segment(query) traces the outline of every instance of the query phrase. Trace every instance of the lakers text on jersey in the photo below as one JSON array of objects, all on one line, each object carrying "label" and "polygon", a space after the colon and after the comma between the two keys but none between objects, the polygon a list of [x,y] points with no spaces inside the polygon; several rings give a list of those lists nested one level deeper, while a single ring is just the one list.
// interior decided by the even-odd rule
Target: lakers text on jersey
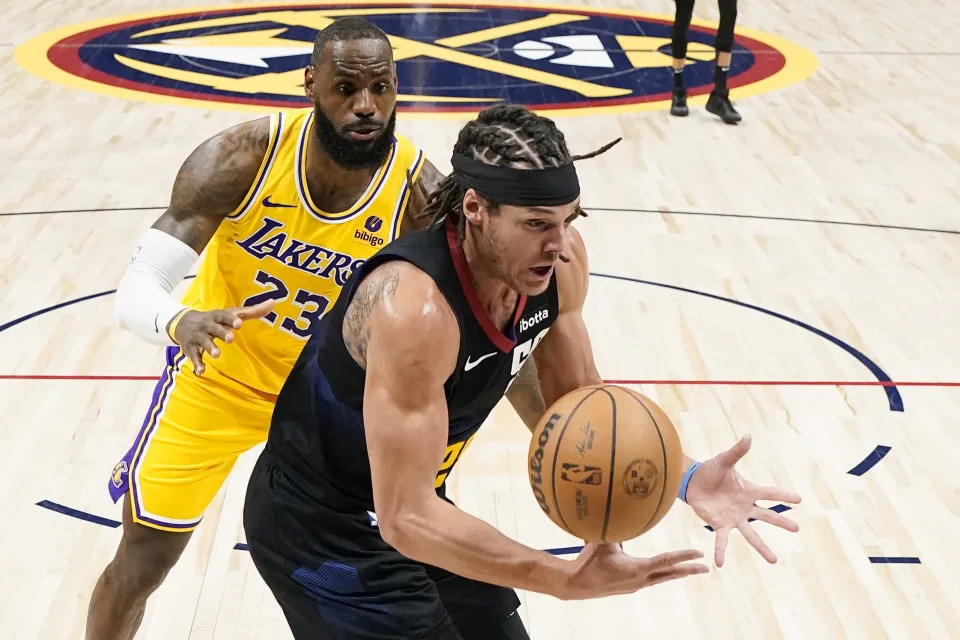
[{"label": "lakers text on jersey", "polygon": [[183,299],[184,304],[203,310],[256,304],[271,299],[276,300],[273,312],[264,319],[244,325],[231,344],[222,346],[222,356],[208,364],[224,374],[255,389],[276,395],[315,323],[337,299],[348,277],[373,254],[397,236],[409,194],[407,170],[415,177],[423,163],[423,153],[397,134],[388,157],[372,179],[363,195],[349,208],[337,213],[325,212],[314,203],[307,188],[306,153],[308,136],[313,135],[312,109],[293,114],[279,113],[273,116],[271,140],[259,174],[241,206],[225,220],[206,249],[206,257],[196,277]]}]

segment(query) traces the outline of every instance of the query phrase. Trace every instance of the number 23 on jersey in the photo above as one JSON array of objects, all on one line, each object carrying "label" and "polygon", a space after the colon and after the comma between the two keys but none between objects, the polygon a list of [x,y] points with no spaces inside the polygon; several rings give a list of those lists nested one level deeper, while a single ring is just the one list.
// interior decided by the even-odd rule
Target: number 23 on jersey
[{"label": "number 23 on jersey", "polygon": [[244,300],[243,306],[252,306],[270,300],[274,300],[278,303],[290,302],[300,309],[298,316],[286,315],[282,318],[274,311],[266,315],[263,320],[276,327],[279,319],[279,328],[299,338],[307,338],[315,322],[323,316],[330,303],[329,299],[321,295],[313,293],[304,289],[298,289],[291,298],[291,292],[282,280],[260,269],[255,276],[255,281],[264,287],[264,291],[255,294]]}]

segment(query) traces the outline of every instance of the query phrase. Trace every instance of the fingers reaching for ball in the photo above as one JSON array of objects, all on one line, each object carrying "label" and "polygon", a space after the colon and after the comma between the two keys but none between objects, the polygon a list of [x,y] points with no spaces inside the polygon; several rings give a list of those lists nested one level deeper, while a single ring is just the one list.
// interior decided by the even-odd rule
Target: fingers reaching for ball
[{"label": "fingers reaching for ball", "polygon": [[647,559],[640,559],[638,562],[645,567],[646,582],[641,586],[651,586],[666,581],[708,572],[708,567],[701,563],[690,563],[705,556],[702,552],[695,550],[685,550],[666,553]]},{"label": "fingers reaching for ball", "polygon": [[618,544],[587,544],[573,565],[573,570],[564,591],[564,599],[587,599],[629,593],[665,582],[709,572],[707,565],[695,561],[705,556],[701,551],[690,549],[665,553],[649,558],[635,558],[624,553]]}]

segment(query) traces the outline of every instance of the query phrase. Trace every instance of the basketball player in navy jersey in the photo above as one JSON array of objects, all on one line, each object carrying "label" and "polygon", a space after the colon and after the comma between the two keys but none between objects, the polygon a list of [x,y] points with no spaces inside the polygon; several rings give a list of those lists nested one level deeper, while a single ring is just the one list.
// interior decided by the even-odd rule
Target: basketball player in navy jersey
[{"label": "basketball player in navy jersey", "polygon": [[[578,178],[563,136],[552,122],[515,105],[497,105],[464,127],[454,148],[453,171],[432,194],[424,212],[436,221],[428,229],[403,236],[382,249],[353,275],[333,309],[311,337],[278,396],[266,447],[252,472],[243,516],[247,539],[256,567],[279,601],[296,638],[519,640],[529,637],[518,615],[515,587],[572,600],[627,593],[659,583],[707,572],[699,551],[684,549],[649,558],[631,558],[616,545],[588,544],[575,560],[565,560],[520,544],[454,506],[444,495],[444,480],[484,420],[505,393],[525,361],[533,356],[546,406],[571,390],[600,382],[581,312],[587,292],[588,268],[584,245],[570,224],[580,214]],[[756,504],[757,499],[799,503],[795,493],[754,485],[737,474],[733,465],[750,449],[748,437],[701,466],[688,459],[680,497],[717,531],[715,560],[722,565],[728,533],[736,527],[769,563],[777,559],[747,522],[752,517],[796,532],[796,523]]]}]

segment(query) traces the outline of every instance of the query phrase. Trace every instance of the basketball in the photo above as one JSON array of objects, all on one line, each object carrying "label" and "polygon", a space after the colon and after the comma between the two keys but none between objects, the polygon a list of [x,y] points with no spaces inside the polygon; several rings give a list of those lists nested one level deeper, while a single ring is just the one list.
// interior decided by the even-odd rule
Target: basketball
[{"label": "basketball", "polygon": [[587,542],[614,543],[636,538],[656,525],[674,505],[683,475],[683,454],[678,433],[668,416],[649,398],[620,386],[603,384],[580,388],[563,396],[546,411],[534,431],[529,450],[529,479],[535,497],[543,512],[557,525],[569,533]]}]

